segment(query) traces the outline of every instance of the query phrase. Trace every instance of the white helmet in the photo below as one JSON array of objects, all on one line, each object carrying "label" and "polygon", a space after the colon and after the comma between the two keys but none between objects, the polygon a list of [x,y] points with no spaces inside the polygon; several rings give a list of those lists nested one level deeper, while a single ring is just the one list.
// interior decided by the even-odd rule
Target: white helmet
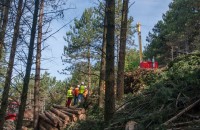
[{"label": "white helmet", "polygon": [[82,85],[84,85],[84,82],[81,82]]}]

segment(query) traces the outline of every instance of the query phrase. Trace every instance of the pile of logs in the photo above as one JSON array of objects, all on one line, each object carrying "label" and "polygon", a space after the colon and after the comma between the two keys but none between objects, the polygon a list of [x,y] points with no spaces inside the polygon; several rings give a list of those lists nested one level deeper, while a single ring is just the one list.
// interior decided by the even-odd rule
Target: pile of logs
[{"label": "pile of logs", "polygon": [[85,109],[83,108],[69,108],[62,106],[57,105],[53,105],[53,106],[54,107],[47,111],[43,111],[45,112],[39,115],[39,124],[38,122],[39,128],[41,130],[58,130],[66,128],[70,123],[75,122],[79,120],[85,120],[86,118]]}]

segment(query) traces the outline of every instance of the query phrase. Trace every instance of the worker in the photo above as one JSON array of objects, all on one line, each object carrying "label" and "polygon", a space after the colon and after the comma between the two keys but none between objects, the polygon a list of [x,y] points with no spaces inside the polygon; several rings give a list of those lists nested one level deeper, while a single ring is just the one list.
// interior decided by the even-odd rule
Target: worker
[{"label": "worker", "polygon": [[85,102],[87,100],[88,94],[88,90],[89,89],[85,88],[83,95]]},{"label": "worker", "polygon": [[67,96],[66,107],[70,107],[72,99],[73,99],[73,87],[70,87],[67,92]]},{"label": "worker", "polygon": [[74,105],[77,105],[78,104],[78,100],[79,90],[80,85],[77,85],[74,89]]},{"label": "worker", "polygon": [[78,99],[80,103],[82,103],[84,99],[83,92],[84,94],[85,89],[84,82],[81,82],[81,84],[79,88],[79,92]]}]

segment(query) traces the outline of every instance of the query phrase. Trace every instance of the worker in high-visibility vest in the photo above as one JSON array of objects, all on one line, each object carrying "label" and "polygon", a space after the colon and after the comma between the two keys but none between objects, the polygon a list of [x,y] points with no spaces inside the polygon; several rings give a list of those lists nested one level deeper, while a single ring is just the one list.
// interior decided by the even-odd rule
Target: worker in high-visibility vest
[{"label": "worker in high-visibility vest", "polygon": [[74,89],[74,105],[77,105],[78,104],[78,100],[79,90],[80,85],[77,85]]},{"label": "worker in high-visibility vest", "polygon": [[85,90],[83,94],[84,100],[87,101],[88,93],[88,89],[86,87]]},{"label": "worker in high-visibility vest", "polygon": [[79,88],[79,92],[78,99],[81,104],[84,100],[84,98],[83,94],[85,90],[86,87],[84,86],[84,82],[81,82],[81,84]]},{"label": "worker in high-visibility vest", "polygon": [[66,107],[69,107],[71,104],[71,102],[73,98],[73,87],[70,87],[67,92],[67,98]]}]

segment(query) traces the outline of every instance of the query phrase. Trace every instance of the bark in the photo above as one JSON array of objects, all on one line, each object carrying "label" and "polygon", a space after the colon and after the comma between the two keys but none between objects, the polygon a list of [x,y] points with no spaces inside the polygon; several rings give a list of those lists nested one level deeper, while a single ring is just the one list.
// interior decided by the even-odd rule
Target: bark
[{"label": "bark", "polygon": [[76,122],[77,120],[77,118],[75,114],[62,110],[60,110],[61,112],[70,117],[70,120]]},{"label": "bark", "polygon": [[4,1],[5,0],[0,0],[0,3],[3,5],[0,5],[0,27],[2,27],[3,19],[4,7],[3,9]]},{"label": "bark", "polygon": [[125,130],[137,130],[138,124],[134,121],[128,121],[125,126]]},{"label": "bark", "polygon": [[8,96],[10,88],[12,74],[14,63],[15,55],[16,51],[17,41],[19,34],[20,21],[22,14],[22,10],[23,0],[19,0],[18,3],[17,14],[14,27],[14,31],[13,36],[11,50],[9,59],[8,68],[7,70],[5,82],[4,89],[2,97],[1,107],[0,114],[0,123],[1,121],[0,129],[3,129],[3,127],[5,120],[6,110],[8,106]]},{"label": "bark", "polygon": [[34,43],[36,31],[37,20],[38,16],[39,4],[39,0],[35,0],[35,8],[33,16],[33,20],[31,32],[30,44],[29,49],[27,62],[26,71],[24,79],[23,88],[21,98],[21,103],[19,108],[19,112],[16,128],[16,130],[21,130],[22,126],[24,113],[26,105],[27,96],[29,83],[31,70],[33,55],[34,47]]},{"label": "bark", "polygon": [[107,27],[106,44],[107,42],[106,49],[106,80],[105,97],[105,108],[104,119],[107,124],[113,116],[115,109],[115,99],[114,84],[115,80],[114,71],[114,45],[115,27],[115,0],[106,0],[106,9],[107,23]]},{"label": "bark", "polygon": [[54,108],[50,109],[51,112],[55,114],[66,122],[69,121],[69,116],[66,115],[60,111]]},{"label": "bark", "polygon": [[54,126],[55,127],[58,125],[54,123],[44,114],[39,114],[40,119],[48,123],[49,124]]},{"label": "bark", "polygon": [[85,112],[86,112],[84,108],[68,108],[63,106],[57,105],[53,105],[54,108],[61,109],[72,112],[72,113],[79,114],[85,114]]},{"label": "bark", "polygon": [[104,19],[104,23],[103,38],[102,48],[101,61],[100,75],[99,86],[99,93],[98,91],[99,96],[98,103],[100,108],[103,108],[104,100],[105,90],[104,92],[105,81],[106,65],[106,42],[107,26],[107,19],[105,14]]},{"label": "bark", "polygon": [[51,113],[47,111],[44,112],[47,117],[51,120],[52,124],[56,125],[57,127],[59,120],[56,118],[54,117],[56,116]]},{"label": "bark", "polygon": [[39,130],[46,130],[45,126],[42,125],[44,124],[40,124],[39,126]]},{"label": "bark", "polygon": [[[77,108],[69,109],[66,107],[57,105],[53,105],[54,108],[51,108],[50,111],[45,111],[44,113],[40,114],[39,119],[39,123],[38,121],[39,129],[42,126],[48,130],[54,128],[62,129],[66,128],[66,124],[67,125],[70,123],[75,122],[79,120],[84,120],[86,119],[86,115],[84,110],[86,109],[81,108]],[[81,113],[72,113],[76,111],[79,111],[83,113],[79,114]],[[71,111],[66,111],[69,110]]]},{"label": "bark", "polygon": [[[4,0],[0,0],[0,2],[2,5],[0,5],[0,37],[1,37],[3,29],[2,29],[3,28],[3,25],[2,24],[3,24],[3,19],[4,19],[4,6],[3,5],[4,5]],[[3,50],[3,42],[2,42],[2,38],[0,38],[0,61],[2,57],[2,50]],[[2,30],[1,29],[2,29]]]},{"label": "bark", "polygon": [[88,47],[88,96],[90,94],[91,82],[91,71],[90,58],[91,57],[90,54],[90,47]]},{"label": "bark", "polygon": [[1,19],[0,22],[1,20],[0,26],[1,24],[0,40],[0,60],[1,60],[3,56],[2,57],[3,52],[4,42],[5,37],[5,33],[8,21],[8,17],[11,1],[12,0],[6,0],[6,1],[5,5],[7,5],[3,7],[2,5],[1,9],[2,7],[1,12],[2,10],[1,15]]},{"label": "bark", "polygon": [[[57,118],[59,117],[55,115],[57,114],[55,114],[50,111],[46,112],[49,114],[44,113],[48,116],[48,118],[52,119],[51,118],[53,118],[53,120],[57,122],[57,125],[62,126],[64,126],[65,122],[59,118]],[[52,117],[49,117],[50,115]]]},{"label": "bark", "polygon": [[57,130],[59,129],[51,125],[44,121],[40,121],[40,125],[42,126],[47,130]]},{"label": "bark", "polygon": [[86,120],[86,115],[84,114],[80,114],[79,116],[78,114],[78,119],[81,120]]},{"label": "bark", "polygon": [[125,58],[126,45],[127,31],[127,23],[128,7],[128,2],[130,1],[126,0],[123,0],[122,17],[121,24],[120,41],[119,59],[118,64],[117,82],[117,97],[120,101],[121,100],[124,94],[124,74]]},{"label": "bark", "polygon": [[65,111],[75,114],[82,114],[81,111],[77,110],[74,110],[66,108],[67,109],[62,109]]},{"label": "bark", "polygon": [[40,80],[40,72],[41,56],[41,51],[42,35],[42,30],[43,16],[44,4],[44,0],[41,0],[40,7],[39,19],[38,24],[38,32],[37,47],[36,62],[36,71],[35,78],[34,93],[34,125],[33,123],[34,127],[34,130],[38,130],[38,125],[39,109],[39,96]]}]

